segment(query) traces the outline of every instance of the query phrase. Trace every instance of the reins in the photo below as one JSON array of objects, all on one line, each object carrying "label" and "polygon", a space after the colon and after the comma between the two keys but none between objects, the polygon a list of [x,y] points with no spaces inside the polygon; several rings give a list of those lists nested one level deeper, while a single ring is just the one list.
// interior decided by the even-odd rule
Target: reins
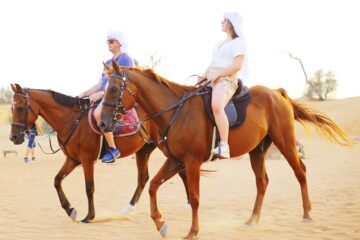
[{"label": "reins", "polygon": [[[163,134],[160,134],[161,138],[159,142],[160,143],[166,140],[166,136],[169,130],[175,121],[176,118],[180,110],[186,101],[196,95],[203,90],[203,88],[209,84],[211,82],[207,82],[206,84],[187,94],[184,94],[182,98],[178,101],[162,110],[161,111],[147,116],[142,120],[140,122],[141,125],[146,121],[150,119],[155,118],[163,114],[164,113],[176,108],[176,109],[171,117],[169,122]],[[199,84],[207,80],[208,79],[205,79],[198,83]]]},{"label": "reins", "polygon": [[40,142],[37,141],[37,144],[43,153],[48,155],[57,153],[61,148],[60,148],[56,150],[54,150],[52,144],[51,139],[51,135],[55,132],[57,132],[54,129],[46,136],[49,140],[49,145],[52,152],[45,152],[43,148],[40,143]]},{"label": "reins", "polygon": [[[175,103],[167,107],[159,112],[147,116],[140,122],[144,122],[152,118],[155,118],[168,111],[176,107],[178,107],[175,113],[177,114],[179,107],[181,108],[184,102],[194,96],[198,94],[203,88],[209,84],[211,83],[209,82],[205,83],[207,84],[201,86],[197,89],[194,91],[187,94],[184,94],[183,98],[178,101]],[[196,86],[201,84],[206,81],[207,81],[207,79],[203,79],[194,86]],[[190,77],[196,76],[199,77],[198,75],[191,75]]]},{"label": "reins", "polygon": [[94,105],[85,103],[83,106],[81,100],[90,101],[88,97],[84,97],[86,98],[79,98],[76,103],[79,105],[79,110],[75,111],[75,112],[79,112],[78,113],[76,120],[73,122],[71,131],[70,132],[63,143],[61,143],[59,138],[58,137],[59,144],[59,148],[56,150],[53,149],[51,140],[50,135],[52,133],[56,131],[54,129],[49,135],[49,142],[50,148],[52,152],[48,153],[47,153],[40,147],[41,150],[46,154],[53,154],[57,153],[60,149],[63,149],[65,152],[65,146],[73,135],[80,121],[80,119],[83,113],[88,110],[94,107]]}]

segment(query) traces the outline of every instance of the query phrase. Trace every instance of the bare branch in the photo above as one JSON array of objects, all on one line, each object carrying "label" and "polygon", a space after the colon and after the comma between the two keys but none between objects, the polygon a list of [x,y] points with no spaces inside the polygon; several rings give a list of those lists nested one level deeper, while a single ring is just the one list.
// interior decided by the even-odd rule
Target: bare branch
[{"label": "bare branch", "polygon": [[292,54],[288,52],[284,51],[283,52],[287,54],[288,54],[289,57],[295,60],[299,61],[300,64],[305,77],[306,84],[307,82],[310,86],[312,84],[308,79],[304,66],[301,59],[297,57],[296,57]]}]

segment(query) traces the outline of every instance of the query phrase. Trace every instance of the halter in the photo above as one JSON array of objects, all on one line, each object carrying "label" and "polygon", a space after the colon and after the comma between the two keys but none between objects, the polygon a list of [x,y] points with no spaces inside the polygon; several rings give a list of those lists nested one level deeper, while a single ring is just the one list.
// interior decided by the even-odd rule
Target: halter
[{"label": "halter", "polygon": [[[102,104],[104,106],[109,106],[114,107],[113,116],[113,123],[117,122],[117,116],[120,115],[125,115],[127,112],[126,108],[122,101],[122,97],[125,89],[126,84],[125,83],[127,79],[125,69],[122,69],[122,73],[121,75],[114,73],[113,73],[108,77],[111,77],[116,78],[121,80],[120,85],[120,94],[116,102],[107,102],[103,101]],[[135,96],[133,92],[132,92],[130,88],[126,87],[126,91],[127,89],[131,95],[132,96],[135,98]]]},{"label": "halter", "polygon": [[[36,116],[35,112],[31,106],[30,101],[28,90],[29,89],[24,89],[25,94],[15,93],[14,92],[14,96],[18,96],[23,97],[26,101],[25,106],[24,123],[20,122],[18,122],[12,121],[11,124],[12,126],[16,126],[25,129],[22,131],[26,131],[28,128],[28,123],[27,118],[28,120],[28,116],[29,108]],[[13,104],[14,106],[14,103]]]}]

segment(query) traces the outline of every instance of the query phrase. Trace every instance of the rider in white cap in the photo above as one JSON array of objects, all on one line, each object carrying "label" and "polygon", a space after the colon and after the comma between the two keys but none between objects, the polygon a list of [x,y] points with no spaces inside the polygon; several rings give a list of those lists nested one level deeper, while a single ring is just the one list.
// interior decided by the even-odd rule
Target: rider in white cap
[{"label": "rider in white cap", "polygon": [[237,88],[237,82],[239,78],[245,81],[247,76],[247,61],[245,41],[242,29],[242,17],[236,12],[225,12],[223,21],[221,23],[222,31],[226,33],[227,37],[216,44],[214,49],[211,63],[203,75],[199,77],[198,82],[206,79],[212,83],[208,86],[212,86],[212,108],[216,124],[219,130],[220,137],[221,141],[218,147],[212,150],[213,154],[217,154],[221,158],[230,158],[230,152],[228,143],[229,125],[227,117],[224,108],[235,92]]}]

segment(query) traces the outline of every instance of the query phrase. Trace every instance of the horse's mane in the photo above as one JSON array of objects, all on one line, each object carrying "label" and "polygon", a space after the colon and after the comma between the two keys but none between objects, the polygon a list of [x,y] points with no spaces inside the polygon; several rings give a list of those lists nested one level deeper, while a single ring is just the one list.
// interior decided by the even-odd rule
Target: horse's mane
[{"label": "horse's mane", "polygon": [[74,104],[76,100],[77,99],[71,96],[60,93],[50,90],[51,93],[55,101],[61,105],[64,106],[68,107],[72,107]]},{"label": "horse's mane", "polygon": [[179,97],[182,97],[184,92],[191,92],[195,90],[197,88],[194,86],[188,86],[179,84],[168,80],[155,73],[152,69],[146,69],[142,70],[137,68],[132,68],[132,70],[134,70],[138,73],[151,79],[165,86],[166,86]]}]

